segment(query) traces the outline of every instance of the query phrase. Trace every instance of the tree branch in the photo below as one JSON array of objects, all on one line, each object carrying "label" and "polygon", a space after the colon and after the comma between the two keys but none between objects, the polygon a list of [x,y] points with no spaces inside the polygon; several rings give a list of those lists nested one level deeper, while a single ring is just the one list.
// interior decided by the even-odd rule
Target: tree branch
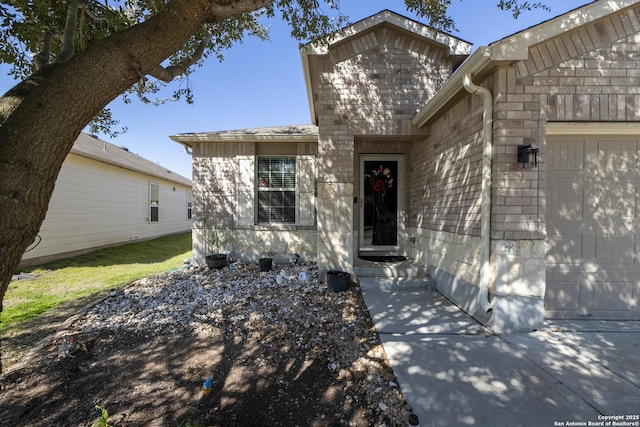
[{"label": "tree branch", "polygon": [[89,9],[85,3],[84,7],[85,13],[92,19],[97,22],[106,22],[108,21],[106,17],[100,17],[98,16]]},{"label": "tree branch", "polygon": [[77,21],[78,10],[85,5],[83,0],[74,0],[71,1],[67,10],[67,14],[62,43],[62,47],[60,53],[55,58],[53,62],[56,63],[60,63],[65,62],[73,56],[75,52],[74,49],[74,43]]},{"label": "tree branch", "polygon": [[80,9],[84,9],[87,16],[96,21],[106,21],[106,18],[101,18],[97,16],[89,10],[87,5],[84,0],[74,0],[71,1],[67,10],[66,20],[63,35],[61,51],[59,53],[54,59],[53,63],[63,63],[70,59],[75,53],[75,39],[78,23],[78,12]]},{"label": "tree branch", "polygon": [[202,40],[192,55],[184,59],[177,64],[167,67],[165,67],[158,65],[148,72],[149,75],[157,79],[168,83],[177,77],[185,73],[188,68],[200,60],[207,46],[211,39],[211,34],[210,36]]},{"label": "tree branch", "polygon": [[50,60],[52,41],[54,33],[48,30],[44,32],[43,39],[42,49],[34,58],[34,63],[36,70],[38,70],[49,64],[49,58]]}]

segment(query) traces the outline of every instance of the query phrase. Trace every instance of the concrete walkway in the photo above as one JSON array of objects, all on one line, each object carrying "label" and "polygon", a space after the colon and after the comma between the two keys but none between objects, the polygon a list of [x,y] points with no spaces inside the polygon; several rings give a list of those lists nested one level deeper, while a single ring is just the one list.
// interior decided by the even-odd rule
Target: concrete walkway
[{"label": "concrete walkway", "polygon": [[[551,321],[540,331],[496,336],[437,292],[422,290],[384,292],[363,288],[364,298],[401,387],[421,426],[559,426],[579,425],[640,426],[640,321]],[[618,420],[607,416],[622,416]]]}]

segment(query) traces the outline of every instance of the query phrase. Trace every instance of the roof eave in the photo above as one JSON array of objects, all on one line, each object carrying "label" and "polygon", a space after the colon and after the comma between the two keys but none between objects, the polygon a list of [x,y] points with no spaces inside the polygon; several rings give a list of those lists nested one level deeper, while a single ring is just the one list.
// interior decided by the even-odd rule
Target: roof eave
[{"label": "roof eave", "polygon": [[534,26],[492,44],[492,59],[498,61],[528,60],[528,51],[531,46],[538,44],[564,33],[568,32],[616,12],[637,4],[639,0],[599,0]]},{"label": "roof eave", "polygon": [[316,111],[315,104],[313,97],[313,89],[311,81],[311,75],[308,50],[304,47],[300,48],[300,53],[305,86],[309,108],[310,118],[312,124],[317,125],[318,123],[317,115]]},{"label": "roof eave", "polygon": [[[135,165],[127,164],[110,157],[97,155],[89,151],[78,148],[75,144],[70,151],[71,154],[88,159],[123,169],[137,173],[165,180],[180,185],[189,186],[193,185],[190,179],[157,164],[157,167],[165,172],[154,171],[144,167],[138,167]],[[98,139],[97,138],[98,143],[108,144],[109,149],[122,150],[122,148]],[[137,155],[135,155],[145,162],[154,163]]]},{"label": "roof eave", "polygon": [[528,59],[529,48],[566,32],[571,31],[590,22],[600,19],[608,15],[639,3],[639,0],[599,0],[513,35],[487,46],[480,47],[455,71],[445,84],[425,105],[412,120],[412,124],[419,127],[426,125],[439,111],[460,92],[464,90],[462,82],[466,73],[475,76],[485,73],[492,68],[500,64],[506,64]]},{"label": "roof eave", "polygon": [[482,46],[475,51],[452,75],[447,82],[425,105],[414,117],[411,121],[413,125],[420,127],[424,126],[431,118],[463,89],[462,83],[465,75],[470,74],[475,75],[491,62],[491,48],[486,46]]},{"label": "roof eave", "polygon": [[238,143],[247,142],[261,142],[280,143],[284,142],[297,143],[316,143],[318,140],[318,135],[311,135],[281,134],[277,135],[251,134],[230,134],[208,133],[192,133],[190,134],[181,134],[169,136],[171,139],[181,144],[186,145],[192,148],[192,144],[197,143],[232,142]]},{"label": "roof eave", "polygon": [[156,173],[138,168],[122,164],[116,161],[113,161],[92,155],[88,153],[76,150],[71,150],[71,153],[78,156],[105,164],[120,168],[129,171],[164,180],[178,185],[182,185],[188,187],[192,185],[192,181],[185,177],[168,169],[164,168],[168,174],[173,176],[168,176],[160,173]]},{"label": "roof eave", "polygon": [[348,26],[332,34],[329,43],[324,42],[312,43],[302,46],[308,55],[324,55],[328,54],[330,46],[338,44],[348,39],[364,32],[379,25],[385,24],[389,24],[404,30],[414,35],[423,37],[448,49],[449,55],[469,55],[471,51],[471,43],[453,36],[433,29],[426,25],[395,13],[388,10],[383,11]]}]

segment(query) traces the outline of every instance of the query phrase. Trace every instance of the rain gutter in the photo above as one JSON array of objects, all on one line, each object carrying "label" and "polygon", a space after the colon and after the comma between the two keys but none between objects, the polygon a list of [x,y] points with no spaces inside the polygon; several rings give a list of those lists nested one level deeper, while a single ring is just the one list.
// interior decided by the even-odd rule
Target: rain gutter
[{"label": "rain gutter", "polygon": [[469,93],[479,95],[483,100],[483,118],[482,173],[481,204],[481,217],[480,280],[478,298],[479,304],[483,312],[487,313],[492,311],[493,307],[489,300],[490,262],[491,201],[492,162],[493,128],[493,95],[488,89],[478,86],[473,83],[471,74],[465,74],[463,80],[463,86]]},{"label": "rain gutter", "polygon": [[170,139],[172,139],[183,146],[184,150],[188,155],[192,156],[193,154],[193,147],[183,142],[173,138]]},{"label": "rain gutter", "polygon": [[420,127],[424,126],[448,104],[457,97],[464,88],[470,93],[480,95],[483,99],[483,128],[482,165],[481,216],[480,281],[479,285],[478,302],[482,312],[489,313],[493,308],[489,300],[490,267],[491,195],[492,168],[493,96],[488,89],[475,85],[472,81],[472,76],[486,75],[487,70],[495,65],[492,56],[492,46],[482,46],[475,51],[454,73],[447,82],[411,121],[414,125]]}]

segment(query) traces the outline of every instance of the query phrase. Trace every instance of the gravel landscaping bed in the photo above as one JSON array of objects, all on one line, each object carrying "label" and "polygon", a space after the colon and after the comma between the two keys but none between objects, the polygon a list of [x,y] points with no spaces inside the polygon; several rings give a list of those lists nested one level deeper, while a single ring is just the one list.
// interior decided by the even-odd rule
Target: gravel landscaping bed
[{"label": "gravel landscaping bed", "polygon": [[[257,267],[236,263],[220,270],[194,267],[140,280],[111,295],[68,321],[62,331],[48,338],[24,360],[7,370],[0,379],[0,425],[89,426],[101,415],[94,407],[99,405],[107,409],[111,426],[297,426],[406,426],[411,412],[397,384],[358,288],[352,288],[345,292],[331,292],[318,279],[316,266],[312,264],[277,266],[271,272],[261,273]],[[211,388],[203,391],[203,384],[209,377]]]}]

